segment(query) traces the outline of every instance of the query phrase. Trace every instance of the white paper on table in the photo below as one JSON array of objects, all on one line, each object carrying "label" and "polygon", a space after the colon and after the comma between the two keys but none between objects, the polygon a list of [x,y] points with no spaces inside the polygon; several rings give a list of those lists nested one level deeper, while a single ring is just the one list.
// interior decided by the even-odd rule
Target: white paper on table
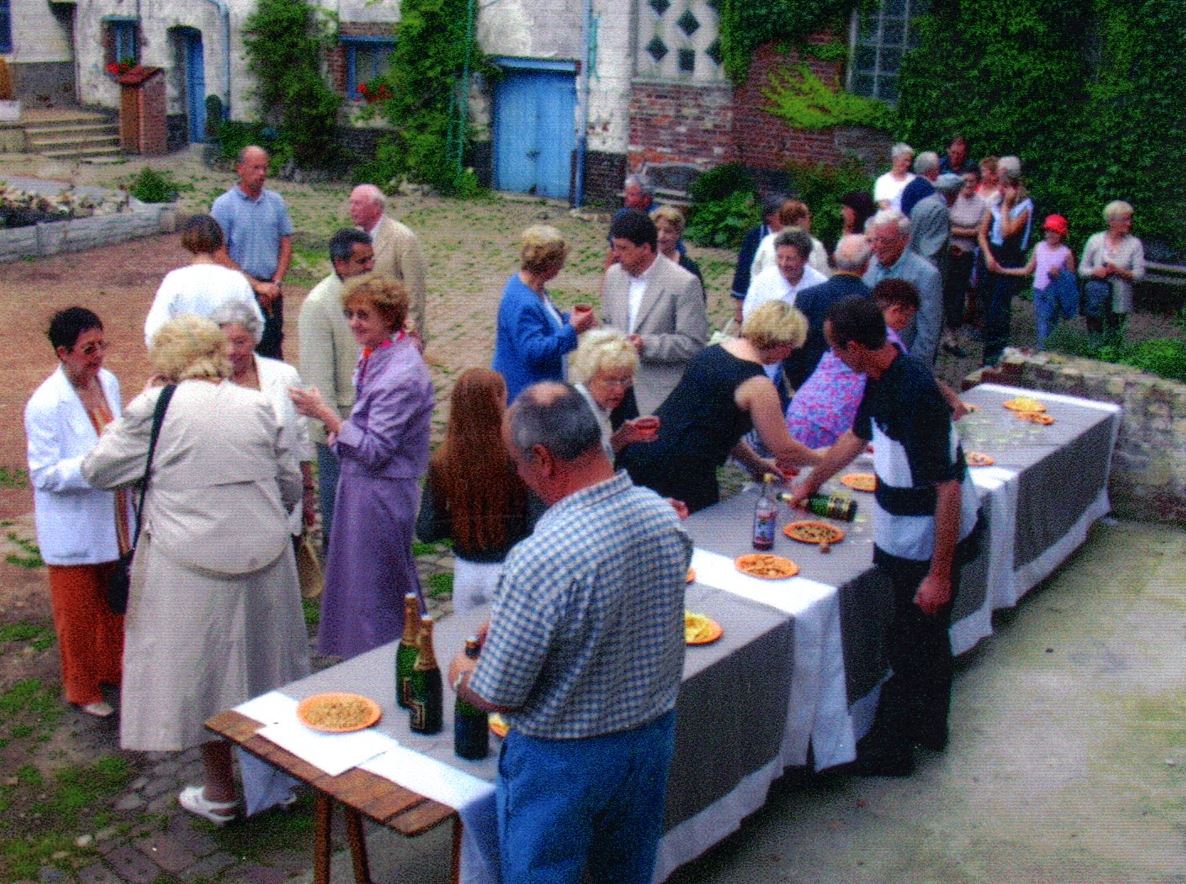
[{"label": "white paper on table", "polygon": [[338,775],[400,745],[391,737],[370,729],[344,734],[328,734],[315,732],[296,721],[294,716],[293,721],[270,724],[259,730],[258,734],[275,743],[308,763],[330,775]]},{"label": "white paper on table", "polygon": [[296,712],[298,701],[277,691],[273,690],[245,702],[235,707],[233,711],[266,725],[275,723],[296,721]]},{"label": "white paper on table", "polygon": [[767,580],[746,575],[739,571],[732,558],[695,547],[690,566],[696,571],[696,582],[767,605],[792,615],[801,615],[810,607],[829,595],[836,593],[837,588],[801,577],[795,577],[783,580]]},{"label": "white paper on table", "polygon": [[362,769],[382,777],[433,800],[459,810],[469,803],[482,799],[494,791],[494,784],[420,753],[402,746],[397,746],[359,765]]}]

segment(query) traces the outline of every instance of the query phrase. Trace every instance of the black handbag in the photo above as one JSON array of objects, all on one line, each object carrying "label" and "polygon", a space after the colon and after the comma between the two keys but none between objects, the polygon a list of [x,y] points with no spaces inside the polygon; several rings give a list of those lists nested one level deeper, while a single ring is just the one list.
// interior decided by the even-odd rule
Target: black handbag
[{"label": "black handbag", "polygon": [[141,518],[154,455],[162,422],[176,387],[174,383],[163,388],[155,407],[144,476],[141,485],[139,504],[136,509],[136,526],[131,548],[119,558],[113,571],[109,577],[106,588],[107,604],[113,613],[123,615],[126,611],[131,580],[131,567],[139,537],[141,524]]}]

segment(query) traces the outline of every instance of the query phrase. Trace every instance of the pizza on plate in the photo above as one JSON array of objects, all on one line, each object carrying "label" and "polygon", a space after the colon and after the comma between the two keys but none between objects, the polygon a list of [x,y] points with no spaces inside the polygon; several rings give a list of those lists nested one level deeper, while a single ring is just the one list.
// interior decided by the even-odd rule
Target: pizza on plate
[{"label": "pizza on plate", "polygon": [[965,459],[967,464],[974,467],[989,466],[994,464],[995,460],[992,456],[982,452],[973,451],[965,452]]},{"label": "pizza on plate", "polygon": [[741,572],[754,577],[773,580],[785,579],[795,576],[800,569],[793,561],[781,556],[765,553],[755,553],[740,556],[736,558],[735,565]]},{"label": "pizza on plate", "polygon": [[847,487],[854,490],[864,492],[873,492],[876,488],[876,475],[873,473],[851,473],[843,476],[840,481]]},{"label": "pizza on plate", "polygon": [[1006,401],[1002,405],[1007,409],[1018,412],[1045,412],[1046,406],[1039,401],[1031,397],[1020,396]]},{"label": "pizza on plate", "polygon": [[805,543],[818,544],[835,544],[844,538],[845,532],[841,529],[826,522],[811,520],[802,520],[789,523],[784,528],[784,534],[790,539]]},{"label": "pizza on plate", "polygon": [[1049,414],[1042,412],[1018,412],[1017,416],[1020,420],[1044,426],[1049,426],[1055,423],[1055,419]]},{"label": "pizza on plate", "polygon": [[689,645],[698,645],[711,643],[719,639],[723,633],[723,628],[714,620],[705,615],[685,610],[685,642]]},{"label": "pizza on plate", "polygon": [[379,705],[369,698],[358,694],[333,692],[314,695],[300,702],[297,708],[298,719],[307,726],[316,730],[332,733],[343,733],[365,729],[379,720],[381,713]]}]

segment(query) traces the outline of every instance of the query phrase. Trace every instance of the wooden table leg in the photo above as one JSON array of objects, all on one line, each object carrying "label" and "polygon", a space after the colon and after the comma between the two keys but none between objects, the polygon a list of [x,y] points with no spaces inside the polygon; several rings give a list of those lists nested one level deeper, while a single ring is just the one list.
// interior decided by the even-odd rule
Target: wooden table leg
[{"label": "wooden table leg", "polygon": [[459,814],[454,819],[452,842],[451,875],[452,884],[460,884],[460,861],[461,845],[463,830],[463,825]]},{"label": "wooden table leg", "polygon": [[314,867],[314,884],[330,884],[332,799],[325,793],[318,791],[315,798]]},{"label": "wooden table leg", "polygon": [[370,884],[369,865],[361,815],[358,811],[350,807],[343,805],[348,839],[354,870],[355,881],[361,884]]}]

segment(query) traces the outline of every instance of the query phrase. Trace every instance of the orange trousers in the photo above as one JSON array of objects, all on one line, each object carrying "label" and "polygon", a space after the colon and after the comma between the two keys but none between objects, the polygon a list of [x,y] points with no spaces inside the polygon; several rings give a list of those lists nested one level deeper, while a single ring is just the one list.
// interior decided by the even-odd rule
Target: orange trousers
[{"label": "orange trousers", "polygon": [[112,613],[106,602],[106,582],[116,563],[104,563],[93,565],[64,566],[48,565],[52,611],[58,641],[65,694],[68,702],[83,705],[103,700],[100,684],[118,685],[121,681],[124,616]]}]

